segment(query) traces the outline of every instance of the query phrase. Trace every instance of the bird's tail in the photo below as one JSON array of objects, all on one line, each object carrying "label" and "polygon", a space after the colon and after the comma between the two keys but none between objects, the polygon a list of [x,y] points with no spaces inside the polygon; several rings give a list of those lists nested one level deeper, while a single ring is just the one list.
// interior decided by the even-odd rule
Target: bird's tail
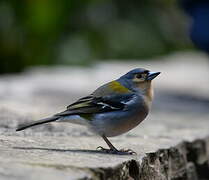
[{"label": "bird's tail", "polygon": [[16,130],[17,131],[22,131],[23,130],[34,126],[43,124],[55,121],[59,119],[59,116],[53,116],[51,117],[39,120],[35,122],[32,122],[25,124],[20,125]]}]

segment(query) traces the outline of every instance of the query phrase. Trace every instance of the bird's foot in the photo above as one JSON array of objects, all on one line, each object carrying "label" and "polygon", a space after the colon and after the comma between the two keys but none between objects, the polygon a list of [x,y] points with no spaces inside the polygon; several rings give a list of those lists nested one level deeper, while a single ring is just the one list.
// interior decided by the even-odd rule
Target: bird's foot
[{"label": "bird's foot", "polygon": [[132,155],[136,155],[138,154],[134,151],[130,149],[121,149],[120,152],[122,152]]},{"label": "bird's foot", "polygon": [[135,152],[130,149],[123,149],[119,150],[115,149],[107,149],[100,146],[96,148],[98,149],[96,150],[98,150],[105,153],[111,154],[126,155],[136,155],[136,152]]}]

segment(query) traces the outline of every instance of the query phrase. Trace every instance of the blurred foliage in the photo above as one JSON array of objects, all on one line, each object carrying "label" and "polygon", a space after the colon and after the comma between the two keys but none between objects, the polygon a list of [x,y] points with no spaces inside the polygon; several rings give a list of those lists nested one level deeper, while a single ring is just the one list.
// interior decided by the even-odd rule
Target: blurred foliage
[{"label": "blurred foliage", "polygon": [[175,0],[132,0],[128,1],[122,0],[64,0],[59,1],[55,0],[0,0],[0,73],[17,72],[28,66],[39,65],[60,64],[88,64],[93,62],[97,59],[131,59],[148,58],[177,50],[181,50],[189,47],[190,43],[187,38],[185,29],[186,26],[185,19],[178,7]]}]

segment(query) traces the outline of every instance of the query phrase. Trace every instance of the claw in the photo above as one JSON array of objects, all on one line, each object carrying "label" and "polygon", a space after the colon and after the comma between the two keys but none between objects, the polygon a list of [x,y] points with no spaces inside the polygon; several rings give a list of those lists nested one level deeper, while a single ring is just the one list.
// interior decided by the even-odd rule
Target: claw
[{"label": "claw", "polygon": [[104,148],[101,146],[97,147],[96,149],[105,153],[111,154],[126,155],[136,155],[137,153],[130,149],[123,149],[119,150],[115,149],[108,149]]},{"label": "claw", "polygon": [[136,155],[138,154],[134,151],[130,149],[122,149],[119,151],[130,154],[131,155]]},{"label": "claw", "polygon": [[102,148],[104,147],[100,146],[95,149],[98,150],[102,152],[113,154],[115,154],[113,153],[117,151],[117,150]]},{"label": "claw", "polygon": [[101,147],[103,146],[99,146],[95,149],[97,150],[101,150],[101,151],[105,149],[106,148]]}]

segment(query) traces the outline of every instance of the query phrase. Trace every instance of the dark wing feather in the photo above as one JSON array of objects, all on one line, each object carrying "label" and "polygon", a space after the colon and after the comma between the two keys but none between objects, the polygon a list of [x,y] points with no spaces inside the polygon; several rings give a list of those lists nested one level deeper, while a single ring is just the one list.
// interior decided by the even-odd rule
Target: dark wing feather
[{"label": "dark wing feather", "polygon": [[66,111],[56,114],[58,116],[63,116],[77,114],[91,114],[96,113],[109,112],[119,110],[125,109],[124,108],[126,104],[125,103],[131,99],[133,95],[134,94],[128,94],[126,95],[114,95],[102,97],[94,97],[93,95],[87,96],[83,98],[80,99],[74,103],[68,106]]}]

